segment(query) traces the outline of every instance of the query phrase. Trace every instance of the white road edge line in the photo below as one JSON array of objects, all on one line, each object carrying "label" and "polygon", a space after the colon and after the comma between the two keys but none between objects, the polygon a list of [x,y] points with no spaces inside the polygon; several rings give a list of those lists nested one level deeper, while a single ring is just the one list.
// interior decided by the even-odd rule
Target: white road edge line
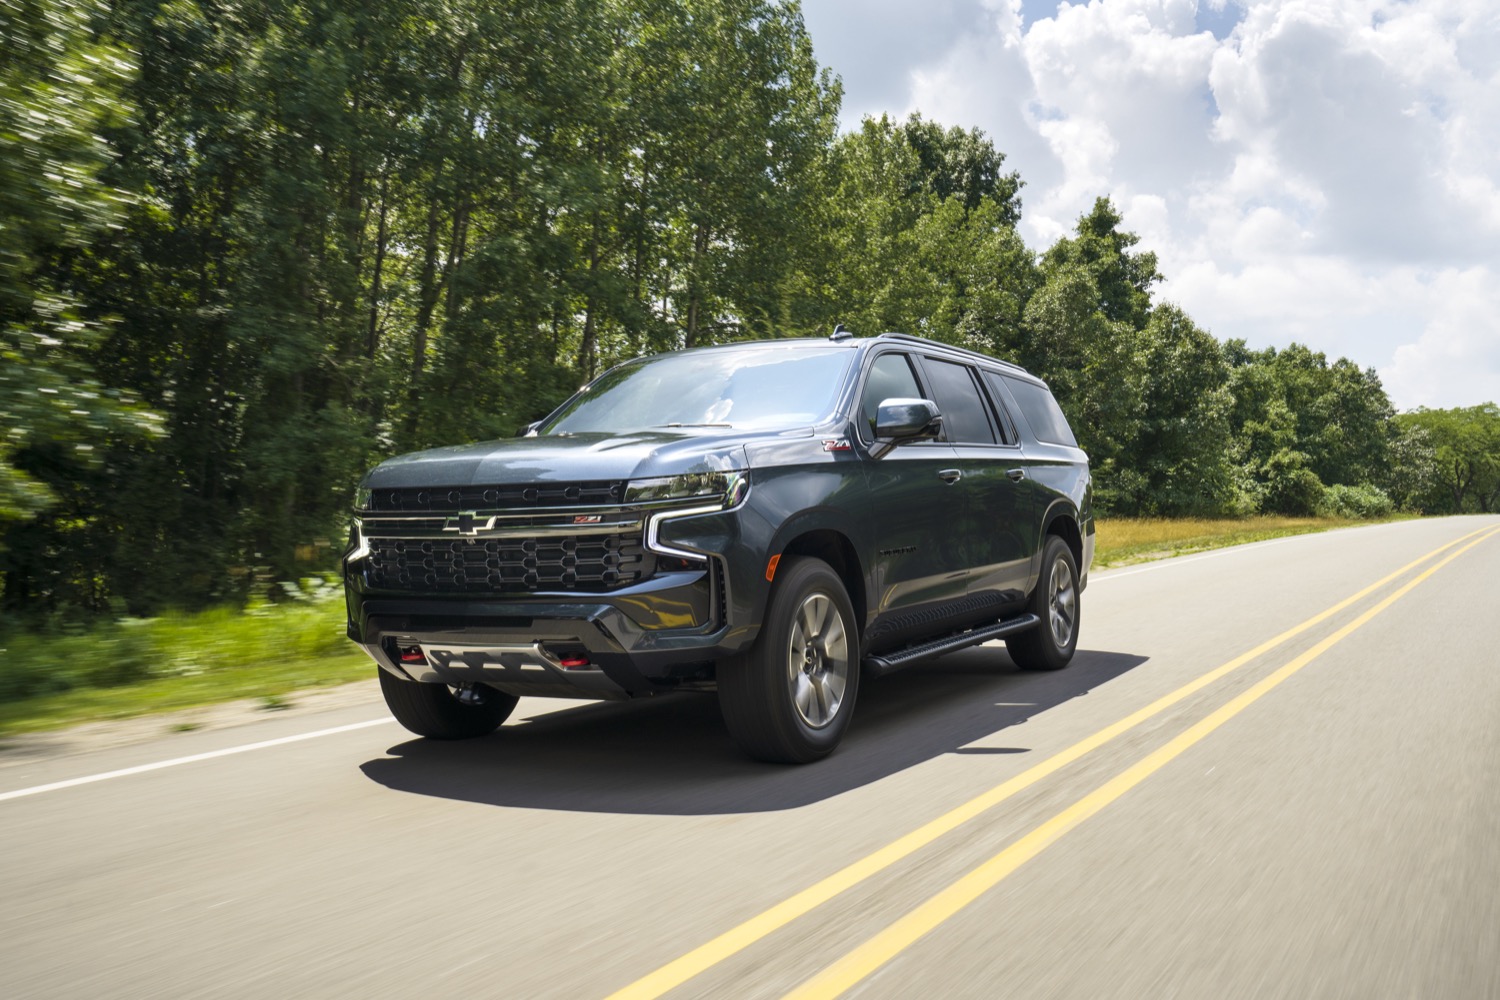
[{"label": "white road edge line", "polygon": [[0,793],[0,801],[4,801],[171,767],[353,731],[394,722],[394,718],[383,718],[243,745],[70,779]]}]

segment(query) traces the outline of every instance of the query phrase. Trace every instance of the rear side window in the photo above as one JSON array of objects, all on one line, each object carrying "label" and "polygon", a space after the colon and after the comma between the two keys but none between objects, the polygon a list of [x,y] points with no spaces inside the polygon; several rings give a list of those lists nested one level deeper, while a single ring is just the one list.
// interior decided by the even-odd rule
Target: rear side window
[{"label": "rear side window", "polygon": [[924,367],[931,381],[934,398],[943,416],[943,424],[946,438],[949,443],[994,444],[996,440],[980,390],[968,366],[924,357]]},{"label": "rear side window", "polygon": [[879,356],[872,364],[861,400],[861,410],[868,429],[873,436],[879,404],[885,400],[894,398],[921,399],[922,395],[906,355],[895,353],[887,353]]},{"label": "rear side window", "polygon": [[1058,404],[1046,388],[1014,378],[1002,376],[1005,381],[1038,441],[1076,447],[1077,442]]}]

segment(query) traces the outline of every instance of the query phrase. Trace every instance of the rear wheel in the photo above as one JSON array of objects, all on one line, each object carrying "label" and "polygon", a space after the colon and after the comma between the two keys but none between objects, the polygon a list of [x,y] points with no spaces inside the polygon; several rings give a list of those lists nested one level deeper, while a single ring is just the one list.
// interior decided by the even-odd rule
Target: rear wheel
[{"label": "rear wheel", "polygon": [[718,695],[722,715],[733,738],[751,756],[772,762],[807,763],[824,757],[838,745],[852,715],[859,682],[859,646],[853,610],[842,581],[826,563],[810,557],[782,558],[760,635],[749,650],[718,665]]},{"label": "rear wheel", "polygon": [[1065,667],[1072,658],[1077,646],[1079,618],[1078,572],[1073,554],[1065,542],[1057,536],[1048,536],[1043,552],[1042,572],[1027,609],[1041,619],[1039,626],[1006,638],[1007,649],[1013,661],[1024,670],[1056,670]]},{"label": "rear wheel", "polygon": [[466,739],[486,735],[496,730],[509,717],[519,699],[483,685],[465,685],[453,689],[444,684],[415,682],[401,679],[381,668],[379,676],[382,693],[392,714],[401,725],[418,736],[444,740]]}]

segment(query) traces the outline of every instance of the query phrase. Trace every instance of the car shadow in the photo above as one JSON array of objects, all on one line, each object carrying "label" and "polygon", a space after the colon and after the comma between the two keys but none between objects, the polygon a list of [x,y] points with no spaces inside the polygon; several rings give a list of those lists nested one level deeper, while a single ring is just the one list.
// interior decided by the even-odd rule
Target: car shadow
[{"label": "car shadow", "polygon": [[1030,748],[1015,746],[971,746],[1107,682],[1145,662],[1146,657],[1112,652],[1079,650],[1068,669],[1053,673],[1020,672],[999,647],[974,647],[883,678],[863,680],[853,723],[838,751],[812,766],[771,765],[747,759],[727,736],[713,695],[684,693],[630,702],[592,703],[504,726],[491,736],[459,743],[411,739],[360,766],[374,782],[399,791],[508,807],[631,814],[700,815],[791,809],[835,796],[944,754],[1025,754]]}]

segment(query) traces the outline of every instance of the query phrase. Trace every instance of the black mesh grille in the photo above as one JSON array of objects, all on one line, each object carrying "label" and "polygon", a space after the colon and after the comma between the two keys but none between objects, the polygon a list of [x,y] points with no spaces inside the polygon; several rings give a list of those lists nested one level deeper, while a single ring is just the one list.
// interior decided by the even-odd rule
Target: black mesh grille
[{"label": "black mesh grille", "polygon": [[511,538],[464,541],[371,539],[367,578],[373,587],[421,593],[463,593],[514,590],[607,590],[636,583],[650,574],[649,560],[638,534],[580,536],[575,538]]},{"label": "black mesh grille", "polygon": [[387,489],[377,489],[372,492],[371,507],[376,512],[419,512],[454,513],[464,510],[485,509],[489,510],[536,507],[558,507],[620,504],[623,500],[626,486],[624,482],[593,481],[571,483],[519,484]]}]

